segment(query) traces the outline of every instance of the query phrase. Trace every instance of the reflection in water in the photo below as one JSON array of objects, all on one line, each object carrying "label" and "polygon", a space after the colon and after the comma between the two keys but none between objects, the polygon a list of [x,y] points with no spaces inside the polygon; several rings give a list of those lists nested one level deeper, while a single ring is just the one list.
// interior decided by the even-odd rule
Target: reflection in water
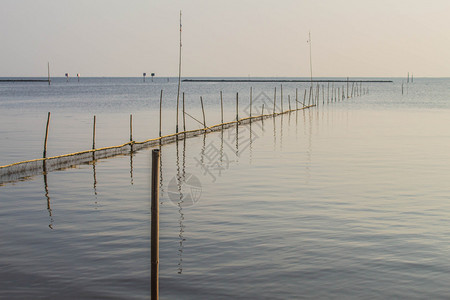
[{"label": "reflection in water", "polygon": [[[160,143],[159,147],[160,159],[160,170],[159,174],[160,180],[159,186],[160,190],[160,195],[162,195],[164,194],[163,179],[163,171],[162,173],[163,167],[163,155],[162,146]],[[160,204],[163,204],[163,201],[164,197],[160,197]]]},{"label": "reflection in water", "polygon": [[49,214],[50,224],[48,225],[50,229],[53,229],[53,225],[54,221],[53,219],[50,201],[49,191],[47,177],[47,171],[46,162],[44,159],[43,164],[43,173],[44,183],[45,195],[47,202],[47,209]]},{"label": "reflection in water", "polygon": [[[177,203],[179,215],[179,229],[180,227],[179,236],[179,243],[178,254],[179,258],[178,267],[178,274],[182,274],[183,268],[182,264],[183,260],[182,253],[183,255],[183,243],[185,240],[183,236],[184,230],[184,223],[183,225],[184,217],[183,208],[182,208],[184,201],[184,196],[182,191],[182,187],[185,182],[185,167],[186,139],[183,139],[182,163],[182,167],[180,167],[179,142],[177,137],[176,144],[176,162],[177,176],[176,174],[177,182],[177,191],[179,195],[178,201]],[[205,139],[204,142],[205,145]]]},{"label": "reflection in water", "polygon": [[239,122],[236,122],[236,144],[235,142],[236,151],[235,153],[237,161],[239,161]]},{"label": "reflection in water", "polygon": [[276,148],[276,118],[273,118],[273,151],[275,154]]},{"label": "reflection in water", "polygon": [[206,147],[206,131],[203,136],[203,142],[201,152],[201,156],[200,161],[203,166],[204,162],[204,159]]},{"label": "reflection in water", "polygon": [[182,177],[185,181],[186,175],[186,144],[186,136],[183,140],[183,144],[182,161]]},{"label": "reflection in water", "polygon": [[133,145],[131,145],[130,156],[130,182],[132,186],[133,184],[133,158],[134,154],[133,149]]},{"label": "reflection in water", "polygon": [[253,135],[252,128],[252,124],[250,121],[249,126],[249,130],[250,128],[249,133],[250,138],[249,149],[249,159],[251,165],[252,163],[252,155],[253,149],[252,144],[253,138],[252,133]]},{"label": "reflection in water", "polygon": [[222,128],[221,133],[221,138],[220,155],[220,166],[224,165],[223,164],[224,150],[224,131]]},{"label": "reflection in water", "polygon": [[280,151],[283,151],[283,119],[284,115],[282,113],[280,120]]},{"label": "reflection in water", "polygon": [[310,172],[312,157],[312,117],[313,113],[310,109],[308,112],[308,127],[307,132],[308,142],[306,154],[306,180],[306,184],[309,184],[310,178],[311,177]]},{"label": "reflection in water", "polygon": [[93,159],[92,163],[93,171],[93,186],[95,198],[95,209],[97,209],[98,208],[97,203],[98,205],[97,188],[97,181],[96,170],[96,166],[95,153],[93,153]]},{"label": "reflection in water", "polygon": [[293,113],[289,112],[288,115],[288,136],[290,136],[290,135],[291,127],[290,129],[291,121],[291,114]]}]

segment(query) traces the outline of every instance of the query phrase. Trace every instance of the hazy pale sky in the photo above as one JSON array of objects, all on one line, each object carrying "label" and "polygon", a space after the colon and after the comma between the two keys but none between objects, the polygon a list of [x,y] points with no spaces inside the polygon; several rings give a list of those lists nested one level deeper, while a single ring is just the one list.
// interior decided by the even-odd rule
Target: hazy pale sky
[{"label": "hazy pale sky", "polygon": [[313,76],[405,76],[410,71],[417,77],[425,76],[450,77],[450,0],[304,0],[231,0],[223,1],[191,0],[187,1],[145,0],[2,0],[0,14],[1,41],[0,54],[0,76],[46,76],[48,60],[53,76],[63,76],[67,72],[84,76],[141,76],[143,72],[154,72],[160,76],[176,76],[178,70],[179,10],[183,12],[183,76],[309,76],[309,60],[308,31],[312,33]]}]

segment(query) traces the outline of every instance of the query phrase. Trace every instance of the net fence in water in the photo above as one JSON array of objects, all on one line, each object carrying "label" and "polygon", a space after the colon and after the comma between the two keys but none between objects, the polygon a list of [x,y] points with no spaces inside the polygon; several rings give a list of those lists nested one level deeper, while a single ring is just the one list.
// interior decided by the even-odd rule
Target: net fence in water
[{"label": "net fence in water", "polygon": [[236,121],[227,122],[200,129],[190,130],[172,134],[140,142],[132,141],[121,145],[94,149],[52,157],[31,160],[19,162],[3,166],[0,166],[0,185],[10,182],[25,180],[30,177],[38,174],[47,173],[52,171],[65,169],[88,163],[100,159],[108,158],[121,155],[128,155],[133,152],[148,148],[156,147],[176,142],[176,141],[194,137],[200,135],[223,130],[238,125],[243,125],[284,114],[316,106],[314,104],[297,109],[293,109],[280,113],[262,115],[243,118]]}]

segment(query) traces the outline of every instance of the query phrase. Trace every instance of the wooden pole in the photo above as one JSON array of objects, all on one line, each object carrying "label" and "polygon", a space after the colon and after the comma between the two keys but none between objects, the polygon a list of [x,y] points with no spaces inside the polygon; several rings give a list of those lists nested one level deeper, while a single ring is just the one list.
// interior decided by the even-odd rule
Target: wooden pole
[{"label": "wooden pole", "polygon": [[238,103],[239,99],[238,97],[238,93],[236,93],[236,121],[240,120],[239,119],[238,112],[238,105],[239,107]]},{"label": "wooden pole", "polygon": [[262,105],[262,116],[264,116],[264,102]]},{"label": "wooden pole", "polygon": [[295,98],[296,102],[296,110],[298,110],[298,88],[296,88],[296,100]]},{"label": "wooden pole", "polygon": [[352,84],[351,94],[351,98],[353,98],[354,92],[354,81]]},{"label": "wooden pole", "polygon": [[303,103],[303,105],[306,105],[306,99],[307,89],[305,89]]},{"label": "wooden pole", "polygon": [[92,148],[94,151],[95,147],[96,131],[96,117],[94,114],[93,125],[93,139]]},{"label": "wooden pole", "polygon": [[309,95],[308,105],[312,104],[311,103],[312,91],[312,86],[310,86],[310,90]]},{"label": "wooden pole", "polygon": [[323,105],[324,103],[325,96],[324,85],[322,85],[322,89],[323,99]]},{"label": "wooden pole", "polygon": [[223,96],[222,91],[220,91],[220,95],[221,107],[221,124],[222,124],[224,123],[223,118]]},{"label": "wooden pole", "polygon": [[329,103],[329,90],[330,82],[328,82],[327,85],[327,103]]},{"label": "wooden pole", "polygon": [[47,145],[49,130],[49,126],[51,113],[49,111],[48,113],[47,123],[46,126],[46,130],[44,142],[44,145],[43,158],[46,158],[47,156]]},{"label": "wooden pole", "polygon": [[133,118],[131,113],[130,115],[130,142],[134,141],[133,140]]},{"label": "wooden pole", "polygon": [[291,106],[290,95],[288,95],[288,102],[289,112],[291,110]]},{"label": "wooden pole", "polygon": [[349,77],[347,77],[347,98],[349,98]]},{"label": "wooden pole", "polygon": [[283,87],[281,84],[280,90],[281,104],[281,113],[283,113]]},{"label": "wooden pole", "polygon": [[250,87],[250,119],[252,116],[252,87]]},{"label": "wooden pole", "polygon": [[274,93],[274,101],[273,110],[273,114],[277,113],[276,112],[276,88],[275,86]]},{"label": "wooden pole", "polygon": [[316,101],[316,105],[319,106],[320,88],[319,84],[317,84],[316,90],[317,88]]},{"label": "wooden pole", "polygon": [[331,102],[334,102],[335,100],[335,91],[334,82],[332,85],[332,89]]},{"label": "wooden pole", "polygon": [[159,175],[160,153],[159,149],[154,149],[152,152],[152,164],[151,199],[151,299],[155,300],[159,299]]},{"label": "wooden pole", "polygon": [[203,102],[202,96],[200,96],[201,105],[203,117],[203,123],[205,129],[206,127],[206,123],[205,114]]},{"label": "wooden pole", "polygon": [[163,90],[161,90],[160,96],[160,100],[159,117],[159,137],[163,136],[162,135],[161,133],[162,121],[162,104]]},{"label": "wooden pole", "polygon": [[185,112],[185,94],[183,91],[182,95],[182,99],[183,113],[183,130],[185,133],[186,129],[186,125]]}]

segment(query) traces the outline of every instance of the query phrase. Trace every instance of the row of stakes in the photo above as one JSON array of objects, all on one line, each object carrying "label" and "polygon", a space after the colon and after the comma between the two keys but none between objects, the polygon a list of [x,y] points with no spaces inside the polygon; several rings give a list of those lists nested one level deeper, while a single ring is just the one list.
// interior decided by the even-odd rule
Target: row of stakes
[{"label": "row of stakes", "polygon": [[[303,102],[299,101],[298,96],[298,88],[296,88],[295,95],[295,110],[298,110],[298,104],[302,104],[302,108],[312,106],[319,106],[321,101],[322,104],[342,101],[347,98],[364,95],[369,93],[369,89],[362,86],[362,82],[358,83],[352,82],[351,90],[347,81],[347,90],[344,85],[338,87],[333,84],[330,89],[329,82],[325,93],[325,85],[310,86],[308,94],[308,89],[304,90]],[[200,124],[203,128],[207,128],[206,119],[202,96],[200,96],[200,102],[202,110],[202,116],[203,122],[193,116],[185,111],[185,94],[183,91],[182,96],[182,106],[183,132],[186,132],[186,115]],[[281,112],[277,113],[276,110],[277,88],[274,88],[273,114],[281,114],[286,112],[283,106],[283,87],[281,84],[280,89],[280,108]],[[47,146],[51,114],[49,111],[48,114],[44,143],[43,159],[47,159]],[[159,119],[159,137],[162,138],[162,112],[163,90],[160,91]],[[93,123],[93,133],[92,150],[96,150],[96,117],[94,114]],[[133,117],[130,113],[130,138],[129,143],[131,146],[134,142],[133,137]],[[176,134],[180,133],[179,130],[179,99],[177,99],[176,128]],[[224,124],[223,103],[223,94],[220,90],[221,124]],[[236,93],[236,121],[239,122],[239,93]],[[250,91],[250,118],[252,118],[253,98],[253,89],[251,86]],[[291,96],[288,94],[288,111],[292,111],[291,102]],[[264,115],[264,105],[263,103],[261,115]],[[322,90],[322,100],[320,97],[320,90]]]}]

